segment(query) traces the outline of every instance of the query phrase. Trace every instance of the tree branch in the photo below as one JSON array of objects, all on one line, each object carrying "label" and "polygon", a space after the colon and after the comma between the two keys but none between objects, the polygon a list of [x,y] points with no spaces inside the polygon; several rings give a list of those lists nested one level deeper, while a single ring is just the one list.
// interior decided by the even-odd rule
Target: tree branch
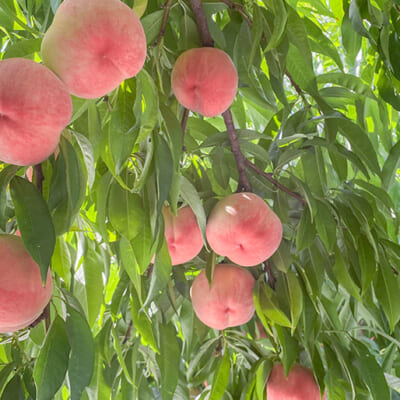
[{"label": "tree branch", "polygon": [[181,126],[182,130],[182,147],[183,151],[185,151],[185,147],[184,142],[186,128],[189,114],[189,110],[186,108],[185,107],[184,112],[182,118]]},{"label": "tree branch", "polygon": [[168,0],[163,4],[164,12],[161,27],[156,41],[153,43],[152,47],[157,47],[160,43],[165,34],[166,28],[167,23],[171,5],[171,0]]},{"label": "tree branch", "polygon": [[43,185],[44,177],[41,164],[37,164],[34,168],[35,168],[35,181],[37,189],[42,193],[42,189]]},{"label": "tree branch", "polygon": [[209,29],[206,16],[203,8],[201,0],[190,0],[191,6],[198,28],[201,38],[202,45],[205,47],[214,47],[214,42]]},{"label": "tree branch", "polygon": [[241,4],[235,3],[233,1],[229,0],[219,0],[224,3],[231,9],[240,13],[250,27],[252,26],[252,21],[250,17],[246,12],[244,8]]},{"label": "tree branch", "polygon": [[306,204],[306,202],[299,193],[294,192],[289,189],[283,185],[273,178],[271,173],[267,173],[259,168],[249,160],[245,159],[245,163],[248,167],[252,169],[257,173],[265,178],[279,189],[294,198],[298,200],[304,207]]},{"label": "tree branch", "polygon": [[234,156],[238,171],[239,175],[238,185],[237,192],[247,191],[251,191],[251,187],[246,174],[246,170],[245,166],[247,161],[240,148],[240,147],[235,127],[234,127],[231,110],[229,109],[222,114],[224,119],[228,134],[231,146],[231,150]]}]

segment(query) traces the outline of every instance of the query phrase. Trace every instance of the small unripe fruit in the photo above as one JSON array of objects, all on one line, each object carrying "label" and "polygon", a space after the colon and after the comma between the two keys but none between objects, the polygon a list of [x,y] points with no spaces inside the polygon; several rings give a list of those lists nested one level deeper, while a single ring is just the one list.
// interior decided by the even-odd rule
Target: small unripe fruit
[{"label": "small unripe fruit", "polygon": [[22,166],[38,164],[48,158],[54,151],[58,143],[62,131],[69,122],[72,114],[72,103],[70,95],[65,86],[55,74],[44,66],[31,60],[20,58],[11,58],[0,61],[0,160],[7,163]]},{"label": "small unripe fruit", "polygon": [[250,272],[232,264],[220,264],[215,266],[211,287],[203,270],[194,280],[191,289],[191,297],[194,310],[198,318],[206,325],[212,328],[220,330],[230,327],[238,326],[247,322],[253,317],[255,310],[252,293],[255,280]]},{"label": "small unripe fruit", "polygon": [[165,225],[165,234],[172,265],[178,265],[189,261],[199,254],[203,246],[203,241],[200,229],[195,215],[189,206],[185,206],[177,210],[177,216],[174,216],[169,207],[163,207],[162,211]]},{"label": "small unripe fruit", "polygon": [[96,98],[104,95],[117,87],[126,79],[134,76],[140,71],[144,64],[146,56],[146,40],[143,28],[139,19],[130,7],[119,0],[64,0],[58,8],[53,21],[42,41],[42,55],[44,63],[58,75],[65,83],[72,94],[84,98]]},{"label": "small unripe fruit", "polygon": [[50,300],[52,293],[52,279],[50,271],[48,272],[46,286],[42,285],[39,266],[35,262],[24,247],[22,239],[15,235],[5,235],[1,234],[0,239],[0,331],[2,333],[12,332],[26,327],[36,320],[40,315],[47,304]]},{"label": "small unripe fruit", "polygon": [[267,384],[267,400],[321,400],[320,390],[312,372],[312,371],[298,364],[293,365],[287,378],[282,364],[275,364],[271,371]]},{"label": "small unripe fruit", "polygon": [[232,261],[242,266],[253,266],[262,262],[271,256],[277,249],[282,239],[282,225],[280,220],[277,216],[260,197],[252,193],[236,193],[226,197],[218,202],[212,211],[208,220],[206,230],[206,235],[208,242],[211,247],[217,254],[228,257]]},{"label": "small unripe fruit", "polygon": [[177,99],[184,107],[208,117],[213,117],[222,113],[228,109],[232,103],[236,95],[238,84],[238,77],[236,69],[230,57],[223,51],[216,48],[204,47],[202,48],[194,48],[186,51],[179,56],[172,71],[171,80],[172,89]]}]

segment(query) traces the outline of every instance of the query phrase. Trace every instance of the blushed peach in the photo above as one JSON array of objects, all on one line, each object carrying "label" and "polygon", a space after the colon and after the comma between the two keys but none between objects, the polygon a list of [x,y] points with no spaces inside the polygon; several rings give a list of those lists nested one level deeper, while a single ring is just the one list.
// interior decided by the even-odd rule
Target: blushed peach
[{"label": "blushed peach", "polygon": [[203,246],[203,241],[200,229],[195,215],[190,206],[185,206],[179,209],[176,216],[172,213],[169,207],[163,207],[162,212],[164,218],[165,228],[165,234],[172,265],[176,265],[184,263],[194,258],[201,250]]},{"label": "blushed peach", "polygon": [[194,310],[198,318],[206,325],[212,328],[220,330],[230,327],[238,326],[247,322],[253,317],[255,310],[252,293],[255,280],[250,272],[232,264],[217,264],[215,268],[211,286],[209,284],[204,270],[197,276],[193,282],[191,289],[191,297]]},{"label": "blushed peach", "polygon": [[221,200],[216,204],[211,213],[208,220],[206,230],[206,235],[208,242],[211,247],[217,254],[228,257],[232,261],[242,266],[253,266],[262,262],[271,256],[278,248],[282,238],[282,225],[280,220],[277,216],[260,197],[252,193],[234,193]]},{"label": "blushed peach", "polygon": [[15,235],[10,235],[0,234],[0,332],[2,333],[13,332],[19,329],[27,327],[38,318],[47,304],[50,300],[52,293],[52,278],[49,270],[45,287],[42,284],[39,267],[31,257],[25,248],[22,239]]},{"label": "blushed peach", "polygon": [[208,117],[213,117],[222,113],[228,109],[235,98],[238,86],[238,75],[235,67],[229,55],[220,49],[207,47],[190,49],[181,54],[176,61],[172,71],[171,80],[172,89],[177,99],[184,107]]},{"label": "blushed peach", "polygon": [[267,400],[321,400],[320,390],[312,372],[312,371],[298,364],[293,365],[287,378],[284,371],[283,365],[279,363],[274,365],[271,371],[267,384]]},{"label": "blushed peach", "polygon": [[57,146],[62,131],[68,123],[72,114],[72,103],[70,95],[65,86],[54,73],[42,65],[31,60],[20,58],[11,58],[0,61],[0,160],[7,163],[23,166],[37,164],[43,161],[51,155]]},{"label": "blushed peach", "polygon": [[140,71],[144,64],[146,56],[146,40],[143,28],[139,19],[130,7],[119,0],[64,0],[58,8],[53,21],[44,36],[41,50],[44,63],[58,75],[66,84],[72,94],[84,98],[96,98],[106,94],[120,85],[123,80],[134,76]]}]

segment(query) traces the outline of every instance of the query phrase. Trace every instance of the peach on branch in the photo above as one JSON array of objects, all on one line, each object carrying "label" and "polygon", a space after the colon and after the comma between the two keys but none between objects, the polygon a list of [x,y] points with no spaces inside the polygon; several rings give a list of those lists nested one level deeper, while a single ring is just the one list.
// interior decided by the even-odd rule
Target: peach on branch
[{"label": "peach on branch", "polygon": [[57,146],[62,131],[69,122],[72,114],[72,103],[70,95],[65,86],[55,74],[44,66],[31,60],[20,58],[11,58],[0,61],[0,160],[7,163],[23,166],[41,163],[52,154]]},{"label": "peach on branch", "polygon": [[52,293],[52,278],[49,270],[46,283],[44,287],[41,280],[39,267],[31,257],[25,248],[22,239],[15,235],[10,235],[0,234],[0,332],[2,333],[13,332],[19,329],[27,327],[38,318],[47,304],[50,300]]},{"label": "peach on branch", "polygon": [[176,265],[184,263],[191,260],[193,258],[200,252],[203,246],[203,241],[201,233],[195,214],[189,206],[185,206],[179,209],[176,216],[172,213],[170,207],[163,207],[162,212],[164,220],[165,231],[165,236],[167,243],[172,265]]},{"label": "peach on branch", "polygon": [[212,328],[220,330],[230,327],[238,326],[247,322],[254,316],[255,309],[252,292],[255,281],[250,272],[232,264],[219,264],[215,266],[212,282],[210,287],[204,269],[194,280],[191,289],[191,297],[194,310],[198,318],[206,325]]},{"label": "peach on branch", "polygon": [[222,113],[228,109],[232,103],[236,95],[238,84],[238,75],[235,67],[229,55],[220,49],[207,47],[190,49],[181,54],[176,61],[172,71],[171,80],[172,89],[177,99],[184,107],[208,117],[213,117]]},{"label": "peach on branch", "polygon": [[277,216],[260,197],[252,193],[235,193],[226,197],[218,202],[213,209],[208,220],[206,230],[206,235],[208,242],[211,247],[217,254],[228,257],[232,261],[242,266],[253,266],[262,262],[271,256],[278,248],[282,238],[282,225],[280,220]]},{"label": "peach on branch", "polygon": [[298,364],[293,365],[287,377],[286,378],[283,365],[279,363],[274,365],[269,376],[267,384],[267,400],[321,400],[321,396],[319,387],[313,375],[312,371]]},{"label": "peach on branch", "polygon": [[44,63],[58,75],[66,84],[72,94],[84,98],[96,98],[104,95],[117,87],[126,79],[134,76],[140,71],[144,64],[146,56],[146,40],[143,28],[139,19],[131,8],[119,0],[64,0],[57,10],[53,22],[44,36],[41,50]]}]

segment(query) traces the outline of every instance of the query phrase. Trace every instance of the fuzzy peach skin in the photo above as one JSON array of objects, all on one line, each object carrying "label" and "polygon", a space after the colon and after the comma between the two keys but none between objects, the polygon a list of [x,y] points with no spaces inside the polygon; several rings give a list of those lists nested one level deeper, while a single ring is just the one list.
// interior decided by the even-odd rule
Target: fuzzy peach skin
[{"label": "fuzzy peach skin", "polygon": [[253,288],[255,281],[250,272],[232,264],[218,264],[215,268],[211,288],[209,284],[204,270],[197,276],[193,282],[191,289],[191,299],[194,310],[198,318],[206,325],[212,328],[220,330],[230,327],[238,326],[247,322],[253,317],[255,310],[252,293]]},{"label": "fuzzy peach skin", "polygon": [[41,50],[44,63],[58,75],[65,83],[72,94],[84,98],[94,98],[101,97],[117,87],[126,79],[134,76],[140,71],[144,64],[146,56],[146,40],[143,28],[139,19],[130,7],[119,0],[64,0],[57,10],[53,21],[43,38]]},{"label": "fuzzy peach skin", "polygon": [[172,213],[169,207],[163,207],[162,212],[164,218],[165,228],[165,234],[172,265],[178,265],[189,261],[199,254],[203,246],[203,241],[200,229],[195,215],[189,205],[179,209],[176,216]]},{"label": "fuzzy peach skin", "polygon": [[43,287],[41,280],[39,267],[31,257],[25,248],[22,239],[15,235],[10,235],[0,234],[0,332],[2,333],[13,332],[19,329],[26,327],[37,319],[47,304],[50,300],[52,293],[52,278],[49,270],[45,287]]},{"label": "fuzzy peach skin", "polygon": [[20,58],[11,58],[0,61],[0,160],[7,163],[23,166],[41,163],[52,154],[58,143],[62,131],[69,122],[72,114],[72,103],[70,95],[65,86],[55,74],[44,66],[31,60]]},{"label": "fuzzy peach skin", "polygon": [[235,98],[238,86],[238,75],[235,67],[229,55],[217,48],[204,47],[198,48],[190,49],[181,54],[176,61],[172,71],[171,80],[172,89],[179,103],[185,107],[206,117],[213,117],[222,113],[228,109]]},{"label": "fuzzy peach skin", "polygon": [[280,220],[277,216],[260,197],[252,193],[234,193],[221,200],[216,204],[211,213],[208,220],[206,230],[206,235],[208,242],[211,247],[217,254],[228,257],[232,261],[242,266],[253,266],[262,262],[271,256],[277,249],[282,239],[282,225]]},{"label": "fuzzy peach skin", "polygon": [[267,384],[267,400],[321,400],[320,390],[312,372],[312,371],[298,364],[293,365],[287,378],[285,375],[283,365],[279,363],[280,364],[275,364],[271,371]]}]

